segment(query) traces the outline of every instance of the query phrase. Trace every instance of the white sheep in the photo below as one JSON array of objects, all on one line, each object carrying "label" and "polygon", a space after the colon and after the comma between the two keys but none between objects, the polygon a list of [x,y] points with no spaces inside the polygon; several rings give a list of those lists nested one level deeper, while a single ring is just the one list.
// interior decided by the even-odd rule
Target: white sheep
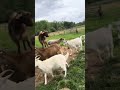
[{"label": "white sheep", "polygon": [[67,71],[66,65],[69,67],[67,62],[66,62],[69,56],[69,53],[65,54],[67,55],[63,55],[61,54],[55,55],[51,57],[50,58],[43,61],[41,61],[37,58],[35,56],[35,67],[38,66],[38,68],[42,70],[44,74],[45,82],[45,86],[47,83],[47,74],[51,74],[52,76],[53,77],[54,77],[53,73],[53,69],[54,70],[61,68],[64,70],[62,71],[65,71],[64,77],[66,77]]},{"label": "white sheep", "polygon": [[65,45],[66,45],[70,48],[75,48],[77,52],[80,47],[80,50],[82,50],[82,37],[79,37],[71,40],[66,41],[66,40],[63,41]]},{"label": "white sheep", "polygon": [[113,57],[113,44],[112,29],[112,25],[107,26],[109,27],[104,27],[92,32],[88,32],[86,35],[86,50],[89,49],[91,49],[97,51],[99,59],[102,61],[103,61],[101,57],[103,56],[101,56],[102,52],[107,51],[108,52],[107,55],[109,55],[105,57]]}]

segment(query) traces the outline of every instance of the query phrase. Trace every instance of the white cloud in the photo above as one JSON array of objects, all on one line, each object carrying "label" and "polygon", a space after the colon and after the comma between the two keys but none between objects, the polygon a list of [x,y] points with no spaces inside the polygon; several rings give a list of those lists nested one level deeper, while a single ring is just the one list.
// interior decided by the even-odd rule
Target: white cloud
[{"label": "white cloud", "polygon": [[54,21],[64,21],[64,20],[68,21],[79,22],[85,20],[85,0],[35,0],[35,21],[43,20]]}]

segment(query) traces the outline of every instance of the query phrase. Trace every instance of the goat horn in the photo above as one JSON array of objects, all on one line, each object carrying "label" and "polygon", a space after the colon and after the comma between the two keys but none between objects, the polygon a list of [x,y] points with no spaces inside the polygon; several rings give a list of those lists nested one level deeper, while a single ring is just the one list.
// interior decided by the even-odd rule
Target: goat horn
[{"label": "goat horn", "polygon": [[6,70],[1,73],[0,72],[0,77],[2,77],[6,72],[11,71],[13,75],[14,71],[9,69],[10,70]]}]

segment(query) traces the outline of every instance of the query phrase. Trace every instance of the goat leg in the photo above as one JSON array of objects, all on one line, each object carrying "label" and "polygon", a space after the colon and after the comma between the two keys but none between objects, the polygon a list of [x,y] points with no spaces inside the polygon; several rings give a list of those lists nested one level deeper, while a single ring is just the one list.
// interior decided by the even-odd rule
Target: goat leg
[{"label": "goat leg", "polygon": [[27,50],[25,43],[25,40],[23,40],[24,51],[25,50]]},{"label": "goat leg", "polygon": [[31,50],[32,50],[32,48],[30,44],[29,40],[27,40],[27,43]]},{"label": "goat leg", "polygon": [[18,54],[21,54],[20,46],[20,42],[18,41],[14,42],[16,43],[18,50]]},{"label": "goat leg", "polygon": [[45,80],[45,86],[47,83],[47,74],[45,72],[44,76]]}]

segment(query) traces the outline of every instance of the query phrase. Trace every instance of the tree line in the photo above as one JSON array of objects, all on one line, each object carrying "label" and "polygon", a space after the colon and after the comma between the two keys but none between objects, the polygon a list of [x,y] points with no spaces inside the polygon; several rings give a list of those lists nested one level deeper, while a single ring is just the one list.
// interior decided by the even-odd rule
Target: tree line
[{"label": "tree line", "polygon": [[57,21],[49,22],[46,20],[42,20],[35,23],[35,32],[44,31],[53,32],[66,29],[72,28],[76,26],[84,25],[85,24],[84,20],[83,22],[75,23],[75,22],[61,21]]}]

